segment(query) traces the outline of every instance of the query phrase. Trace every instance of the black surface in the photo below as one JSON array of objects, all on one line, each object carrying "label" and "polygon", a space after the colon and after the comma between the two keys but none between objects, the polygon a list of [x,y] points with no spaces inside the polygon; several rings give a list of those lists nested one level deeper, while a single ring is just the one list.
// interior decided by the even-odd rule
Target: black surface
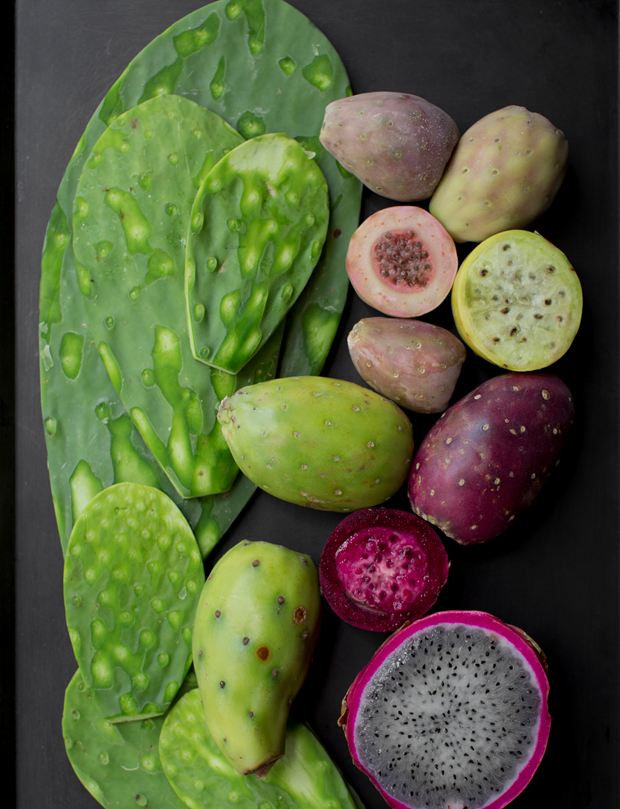
[{"label": "black surface", "polygon": [[[348,69],[354,91],[395,90],[417,93],[446,110],[463,130],[487,113],[514,102],[543,114],[565,132],[570,144],[570,168],[554,205],[535,227],[568,255],[582,279],[586,305],[581,330],[569,353],[554,368],[574,391],[579,417],[563,462],[530,512],[509,532],[481,547],[462,548],[447,540],[452,566],[450,579],[435,608],[483,609],[525,629],[543,646],[550,661],[552,728],[548,753],[530,786],[512,805],[520,808],[611,809],[620,806],[618,719],[618,559],[618,369],[618,3],[605,0],[298,0],[292,2],[330,38]],[[17,63],[16,470],[12,472],[10,435],[4,436],[3,505],[4,619],[11,616],[10,547],[15,542],[17,566],[17,806],[21,809],[90,809],[97,805],[74,776],[65,754],[60,724],[64,690],[76,667],[65,626],[62,597],[62,558],[49,489],[39,400],[37,320],[40,256],[45,229],[66,164],[96,105],[130,60],[156,35],[201,4],[187,0],[17,0]],[[313,670],[296,703],[370,809],[385,806],[376,792],[351,764],[341,731],[336,727],[341,697],[384,637],[345,626],[327,612]],[[221,552],[242,538],[272,540],[310,552],[317,560],[327,535],[340,519],[338,515],[310,512],[260,494],[242,516],[222,543]],[[346,348],[346,333],[360,317],[374,313],[352,294],[325,374],[358,381]],[[13,693],[11,658],[7,652],[2,660],[3,759],[13,754],[10,735]],[[11,342],[3,360],[1,428],[12,431]],[[463,393],[495,371],[470,355],[458,387]],[[3,323],[10,323],[10,229],[5,223]],[[389,203],[369,193],[365,195],[363,216]],[[427,319],[448,324],[448,308],[444,306]],[[418,439],[429,428],[431,419],[414,419]],[[4,624],[2,638],[8,653],[13,631]],[[391,505],[407,507],[402,494]]]}]

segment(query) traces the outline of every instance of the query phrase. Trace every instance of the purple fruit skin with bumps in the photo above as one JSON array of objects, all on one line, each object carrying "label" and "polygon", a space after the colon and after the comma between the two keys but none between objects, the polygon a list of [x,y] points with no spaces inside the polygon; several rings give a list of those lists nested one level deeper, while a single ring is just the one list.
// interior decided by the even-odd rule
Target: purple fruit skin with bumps
[{"label": "purple fruit skin with bumps", "polygon": [[534,501],[559,459],[574,422],[575,408],[571,392],[558,376],[548,373],[513,373],[502,374],[485,382],[449,408],[434,425],[420,445],[413,462],[409,480],[409,498],[413,511],[436,526],[446,535],[465,545],[482,543],[497,536],[511,526]]}]

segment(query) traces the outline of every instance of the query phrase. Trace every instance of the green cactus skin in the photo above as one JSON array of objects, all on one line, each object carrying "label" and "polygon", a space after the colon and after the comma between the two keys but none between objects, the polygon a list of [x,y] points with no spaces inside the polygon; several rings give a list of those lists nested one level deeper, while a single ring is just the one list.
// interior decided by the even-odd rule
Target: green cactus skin
[{"label": "green cactus skin", "polygon": [[549,208],[562,183],[568,164],[568,145],[563,132],[553,126],[548,119],[523,107],[513,105],[489,114],[470,127],[461,137],[429,204],[429,210],[444,226],[456,242],[480,242],[490,236],[505,230],[525,228]]},{"label": "green cactus skin", "polygon": [[273,763],[284,754],[286,727],[290,706],[304,681],[318,637],[321,615],[321,601],[317,569],[311,557],[271,543],[244,541],[236,545],[217,561],[207,580],[200,596],[194,628],[192,652],[206,722],[215,742],[237,772],[264,774]]},{"label": "green cactus skin", "polygon": [[192,626],[204,578],[204,571],[199,547],[186,520],[170,498],[157,489],[124,482],[105,489],[91,500],[75,524],[67,548],[64,572],[64,595],[67,625],[78,664],[90,692],[103,716],[115,722],[160,715],[168,708],[190,668]]},{"label": "green cactus skin", "polygon": [[201,180],[225,153],[244,141],[222,119],[184,97],[162,94],[120,115],[97,141],[84,168],[76,191],[73,247],[89,328],[118,394],[147,445],[182,496],[200,496],[228,490],[238,472],[217,428],[214,411],[219,399],[209,375],[193,360],[186,332],[184,288],[185,241],[192,203]]},{"label": "green cactus skin", "polygon": [[201,185],[192,209],[186,263],[187,322],[195,358],[231,373],[237,373],[262,346],[296,300],[307,282],[320,256],[326,235],[329,216],[329,196],[326,182],[317,164],[298,142],[281,133],[254,137],[230,152],[212,169]]},{"label": "green cactus skin", "polygon": [[320,377],[289,377],[246,387],[222,401],[218,415],[224,435],[241,470],[262,489],[283,500],[318,509],[345,512],[380,504],[395,494],[407,478],[413,455],[412,426],[404,412],[395,404],[377,393],[350,382]]},{"label": "green cactus skin", "polygon": [[[125,412],[91,341],[85,339],[80,374],[72,382],[63,374],[58,356],[65,331],[84,332],[84,315],[74,266],[71,221],[75,189],[85,162],[96,140],[116,116],[163,90],[192,98],[234,124],[248,111],[262,118],[272,132],[286,131],[315,153],[331,190],[331,217],[326,248],[310,281],[290,314],[280,374],[319,373],[334,339],[348,289],[348,278],[341,272],[348,241],[358,223],[362,185],[353,177],[340,171],[336,162],[317,142],[325,104],[349,93],[349,81],[341,60],[325,37],[307,18],[281,0],[264,0],[262,8],[267,21],[261,54],[256,58],[247,47],[250,7],[242,0],[226,13],[228,0],[219,0],[184,17],[155,39],[132,61],[98,107],[80,139],[60,185],[48,228],[42,258],[40,358],[42,407],[53,500],[63,552],[74,520],[69,479],[80,461],[85,461],[104,487],[118,481],[111,461],[110,433],[94,413],[100,402],[110,406],[110,418],[120,418]],[[229,492],[179,504],[199,534],[204,556],[224,533],[255,491],[246,479],[238,478]],[[134,428],[121,450],[152,466],[155,476],[164,477]],[[224,67],[226,92],[213,94],[211,81]],[[164,479],[160,486],[178,502],[177,495]],[[252,80],[256,70],[260,70],[260,80]]]},{"label": "green cactus skin", "polygon": [[213,740],[204,721],[199,691],[196,689],[185,694],[168,712],[159,739],[159,752],[166,776],[174,789],[190,809],[223,809],[227,806],[239,806],[245,809],[315,809],[320,806],[329,809],[362,809],[361,804],[349,787],[317,738],[306,724],[289,719],[286,732],[286,753],[272,767],[264,778],[250,778],[239,774],[225,758]]},{"label": "green cactus skin", "polygon": [[164,721],[163,717],[150,718],[139,721],[116,724],[111,723],[102,716],[90,694],[79,668],[66,688],[62,721],[62,729],[68,758],[78,778],[91,795],[104,807],[149,807],[153,809],[186,809],[186,805],[169,785],[158,750],[159,740]]}]

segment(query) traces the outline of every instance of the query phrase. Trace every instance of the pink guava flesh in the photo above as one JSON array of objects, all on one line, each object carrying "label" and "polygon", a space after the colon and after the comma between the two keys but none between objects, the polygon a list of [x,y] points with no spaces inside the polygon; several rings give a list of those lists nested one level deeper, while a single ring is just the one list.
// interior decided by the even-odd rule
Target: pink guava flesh
[{"label": "pink guava flesh", "polygon": [[392,809],[502,809],[529,784],[546,751],[551,721],[548,709],[549,688],[546,661],[539,647],[526,633],[486,613],[474,611],[446,611],[421,618],[392,634],[354,681],[345,698],[340,719],[354,763],[365,772]]},{"label": "pink guava flesh", "polygon": [[434,603],[447,580],[449,563],[443,544],[434,530],[416,515],[399,510],[378,507],[358,510],[344,519],[331,534],[322,553],[319,568],[322,589],[326,599],[336,614],[347,622],[355,626],[376,631],[390,631],[426,613]]}]

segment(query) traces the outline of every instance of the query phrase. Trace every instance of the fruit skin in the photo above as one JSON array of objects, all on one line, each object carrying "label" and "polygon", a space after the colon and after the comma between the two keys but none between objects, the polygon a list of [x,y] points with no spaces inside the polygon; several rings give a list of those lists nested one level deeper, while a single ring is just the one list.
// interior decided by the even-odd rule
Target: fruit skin
[{"label": "fruit skin", "polygon": [[290,705],[304,682],[318,637],[321,618],[321,601],[317,568],[310,556],[271,543],[242,541],[218,560],[208,577],[199,599],[193,638],[193,658],[207,725],[215,742],[236,770],[243,774],[256,773],[263,776],[272,764],[284,754],[286,727]]},{"label": "fruit skin", "polygon": [[447,408],[466,357],[466,349],[462,342],[447,329],[415,319],[375,317],[360,320],[348,335],[348,348],[353,363],[364,381],[375,390],[404,408],[418,413],[439,413]]},{"label": "fruit skin", "polygon": [[515,371],[532,371],[547,367],[564,355],[571,345],[580,327],[583,305],[583,296],[579,277],[564,253],[536,232],[513,230],[500,233],[486,239],[469,253],[458,270],[451,292],[451,306],[458,333],[471,349],[488,361],[505,369]]},{"label": "fruit skin", "polygon": [[429,204],[429,211],[439,219],[456,242],[479,242],[500,231],[526,227],[548,209],[562,184],[568,164],[568,145],[563,132],[555,127],[548,119],[521,106],[511,105],[484,116],[462,135]]},{"label": "fruit skin", "polygon": [[374,392],[348,381],[309,376],[278,379],[242,388],[222,401],[218,414],[224,436],[241,471],[261,488],[280,499],[321,510],[345,512],[382,503],[394,494],[407,479],[414,448],[411,424],[403,411],[392,402]]},{"label": "fruit skin", "polygon": [[388,92],[369,92],[337,100],[327,105],[320,135],[321,144],[349,171],[371,190],[384,197],[403,202],[421,201],[431,196],[441,177],[447,162],[458,141],[460,133],[454,120],[440,108],[418,96],[406,93]]},{"label": "fruit skin", "polygon": [[[458,258],[454,242],[441,223],[425,210],[416,206],[393,206],[376,212],[365,220],[354,233],[347,250],[346,267],[351,282],[360,298],[369,305],[387,315],[394,317],[417,317],[436,308],[448,295],[458,268]],[[405,264],[404,277],[400,277],[400,269],[397,263],[393,263],[395,278],[384,276],[385,268],[381,266],[375,252],[387,236],[390,242],[395,235],[404,236],[408,241],[419,242],[418,254]]]},{"label": "fruit skin", "polygon": [[506,640],[520,652],[527,662],[538,685],[543,702],[540,713],[540,728],[537,735],[535,748],[528,761],[508,789],[485,805],[483,809],[501,809],[513,800],[530,782],[545,752],[550,731],[551,719],[548,709],[549,681],[547,675],[547,661],[540,647],[521,629],[511,626],[485,612],[466,610],[454,610],[431,614],[403,627],[391,635],[379,648],[371,660],[357,676],[344,698],[338,723],[343,728],[354,764],[367,775],[392,809],[403,809],[403,804],[385,793],[372,775],[360,761],[356,753],[354,737],[356,718],[364,695],[363,691],[369,680],[389,656],[395,653],[414,635],[441,624],[463,624],[467,626],[481,627],[491,634]]},{"label": "fruit skin", "polygon": [[358,510],[344,519],[331,534],[324,547],[319,564],[321,589],[329,605],[340,618],[353,626],[374,631],[388,632],[425,614],[435,602],[448,577],[449,561],[444,547],[437,533],[423,520],[410,512],[377,507]]},{"label": "fruit skin", "polygon": [[557,375],[543,372],[529,373],[511,372],[488,380],[449,408],[434,425],[418,448],[409,477],[409,499],[414,512],[438,527],[446,535],[465,545],[488,541],[509,528],[525,509],[533,503],[557,463],[573,426],[575,409],[572,393]]}]

